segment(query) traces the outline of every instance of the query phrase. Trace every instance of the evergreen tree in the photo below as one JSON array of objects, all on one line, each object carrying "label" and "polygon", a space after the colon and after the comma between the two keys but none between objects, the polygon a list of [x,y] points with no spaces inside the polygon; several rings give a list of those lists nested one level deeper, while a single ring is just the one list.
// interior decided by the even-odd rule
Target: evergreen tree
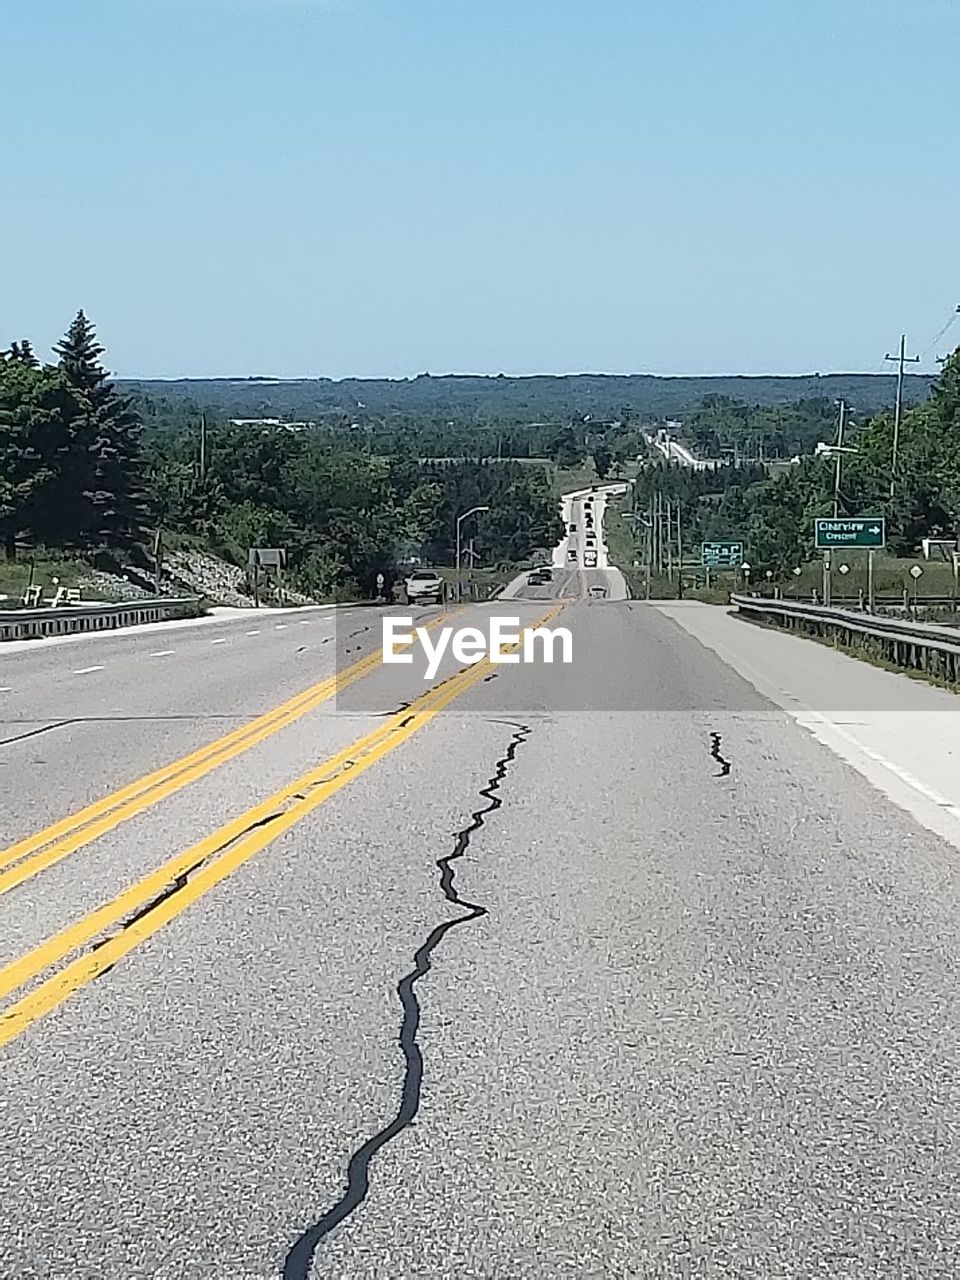
[{"label": "evergreen tree", "polygon": [[81,534],[86,543],[101,549],[126,548],[139,539],[146,517],[142,475],[141,424],[131,400],[118,394],[100,360],[105,350],[96,340],[94,328],[81,309],[56,351],[59,357],[59,367],[78,405],[76,436],[86,455],[82,463],[82,490],[89,505]]},{"label": "evergreen tree", "polygon": [[32,344],[25,339],[18,342],[12,342],[9,350],[0,354],[8,363],[21,364],[33,368],[39,368],[39,362],[32,348]]},{"label": "evergreen tree", "polygon": [[63,465],[75,404],[58,370],[22,361],[19,354],[7,353],[0,361],[0,535],[7,559],[15,559],[17,537],[24,533],[37,542],[58,546],[70,538],[70,513],[77,508],[70,500],[69,477],[65,477]]}]

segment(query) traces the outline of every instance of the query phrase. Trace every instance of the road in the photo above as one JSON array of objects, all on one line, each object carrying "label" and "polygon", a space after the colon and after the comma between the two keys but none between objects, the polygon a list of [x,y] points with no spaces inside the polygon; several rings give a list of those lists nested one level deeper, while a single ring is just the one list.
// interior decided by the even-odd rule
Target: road
[{"label": "road", "polygon": [[[711,607],[582,598],[470,605],[455,619],[483,627],[498,612],[570,629],[573,663],[468,668],[448,659],[431,683],[418,666],[381,664],[380,609],[221,621],[211,627],[91,638],[0,655],[0,814],[10,858],[0,854],[0,1056],[0,1258],[16,1280],[118,1277],[411,1277],[954,1277],[960,1269],[956,988],[960,953],[960,730],[952,697],[794,637],[758,631]],[[100,806],[82,825],[65,821],[86,805]],[[417,615],[439,634],[440,609]]]},{"label": "road", "polygon": [[[610,483],[568,493],[561,498],[561,512],[565,534],[552,552],[553,577],[551,582],[537,586],[528,585],[526,571],[517,576],[501,593],[500,600],[528,599],[535,600],[583,598],[599,588],[609,601],[624,601],[629,596],[622,572],[610,563],[604,528],[609,499],[625,492],[628,485],[621,483]],[[587,568],[585,560],[590,551],[595,554],[596,564]]]},{"label": "road", "polygon": [[719,463],[715,460],[705,460],[696,458],[688,448],[674,438],[669,436],[664,439],[651,434],[645,433],[648,444],[652,444],[668,461],[677,461],[683,466],[696,470],[704,470],[716,467]]}]

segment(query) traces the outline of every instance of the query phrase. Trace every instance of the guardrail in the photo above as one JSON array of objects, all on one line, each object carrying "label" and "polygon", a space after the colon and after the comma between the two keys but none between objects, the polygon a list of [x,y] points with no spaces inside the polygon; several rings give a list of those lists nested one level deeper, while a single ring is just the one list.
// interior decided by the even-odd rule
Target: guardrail
[{"label": "guardrail", "polygon": [[95,603],[78,605],[0,611],[0,641],[39,638],[85,632],[94,632],[117,629],[149,622],[169,621],[176,618],[200,616],[200,597],[157,597],[114,604]]},{"label": "guardrail", "polygon": [[861,651],[905,669],[920,671],[952,683],[960,683],[960,629],[934,623],[925,623],[828,606],[739,594],[733,594],[730,602],[745,617],[799,633],[832,640],[837,646]]}]

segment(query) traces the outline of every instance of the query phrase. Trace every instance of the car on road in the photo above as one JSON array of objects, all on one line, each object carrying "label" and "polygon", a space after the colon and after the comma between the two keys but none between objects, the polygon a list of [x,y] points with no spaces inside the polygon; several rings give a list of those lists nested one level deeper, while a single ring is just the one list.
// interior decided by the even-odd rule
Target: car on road
[{"label": "car on road", "polygon": [[604,598],[607,594],[607,587],[600,585],[595,585],[590,587],[589,592],[589,596],[593,598]]},{"label": "car on road", "polygon": [[577,562],[577,553],[576,548],[570,547],[567,549],[567,553],[566,557],[568,562]]},{"label": "car on road", "polygon": [[528,586],[534,586],[543,585],[551,581],[552,576],[549,572],[542,569],[536,569],[528,573],[526,581]]},{"label": "car on road", "polygon": [[405,595],[407,604],[425,604],[429,603],[442,604],[444,596],[444,582],[434,570],[416,570],[409,575],[405,582]]},{"label": "car on road", "polygon": [[570,523],[568,526],[568,533],[574,533],[577,531],[577,527],[575,523]]}]

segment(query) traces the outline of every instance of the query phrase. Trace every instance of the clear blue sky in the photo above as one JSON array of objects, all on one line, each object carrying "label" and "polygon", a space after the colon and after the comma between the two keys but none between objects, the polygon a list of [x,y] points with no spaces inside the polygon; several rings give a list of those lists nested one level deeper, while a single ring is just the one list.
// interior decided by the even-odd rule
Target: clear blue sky
[{"label": "clear blue sky", "polygon": [[925,347],[960,299],[957,67],[960,5],[953,0],[342,0],[0,0],[2,157],[0,343],[23,334],[45,352],[81,305],[96,323],[113,369],[123,375],[405,376],[427,371],[735,373],[876,370],[904,329],[914,349]]}]

